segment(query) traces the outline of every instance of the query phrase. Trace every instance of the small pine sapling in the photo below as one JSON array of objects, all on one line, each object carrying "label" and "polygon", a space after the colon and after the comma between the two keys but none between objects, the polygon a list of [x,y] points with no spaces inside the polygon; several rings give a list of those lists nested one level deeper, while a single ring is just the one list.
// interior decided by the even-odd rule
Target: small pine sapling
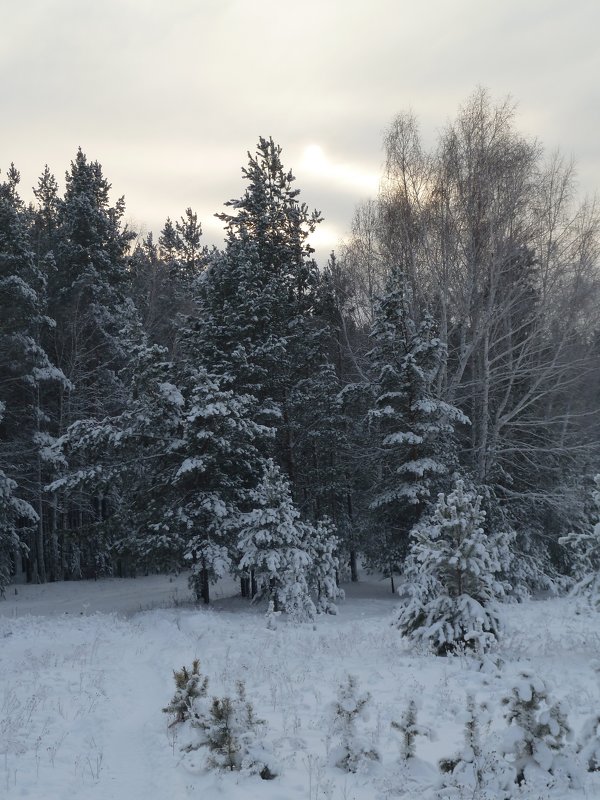
[{"label": "small pine sapling", "polygon": [[[573,532],[559,539],[559,543],[568,549],[574,564],[577,580],[572,590],[572,594],[581,596],[587,599],[593,608],[600,611],[600,520],[587,532]],[[594,479],[597,488],[592,493],[593,500],[595,505],[596,516],[600,518],[600,473]]]},{"label": "small pine sapling", "polygon": [[191,670],[184,666],[179,670],[174,670],[174,678],[176,686],[176,691],[170,703],[162,711],[175,717],[168,726],[170,727],[194,718],[194,704],[197,699],[206,696],[208,685],[208,677],[203,677],[200,673],[200,660],[194,659]]},{"label": "small pine sapling", "polygon": [[489,732],[491,721],[491,713],[486,703],[477,704],[472,695],[468,695],[465,718],[464,737],[464,747],[455,757],[440,760],[439,767],[442,774],[441,784],[437,794],[438,799],[459,797],[478,798],[493,800],[508,800],[511,796],[512,775],[508,766],[500,760],[491,743]]},{"label": "small pine sapling", "polygon": [[207,714],[191,724],[201,730],[203,738],[200,745],[208,748],[209,753],[207,763],[208,767],[213,769],[235,771],[243,771],[247,774],[258,774],[263,780],[269,780],[277,776],[273,769],[272,757],[263,745],[265,721],[256,717],[251,703],[247,701],[244,684],[240,680],[236,686],[236,694],[232,697],[213,698]]},{"label": "small pine sapling", "polygon": [[400,758],[403,763],[416,757],[416,739],[420,736],[429,738],[432,735],[430,729],[417,723],[417,705],[415,700],[411,699],[407,708],[402,716],[400,722],[394,721],[391,722],[391,727],[400,734]]},{"label": "small pine sapling", "polygon": [[428,728],[419,724],[417,720],[417,704],[414,699],[411,699],[399,722],[394,720],[390,723],[399,740],[400,752],[399,767],[395,779],[395,787],[409,797],[422,796],[426,789],[436,784],[437,773],[431,765],[416,756],[416,743],[417,737],[433,738],[432,731]]},{"label": "small pine sapling", "polygon": [[357,772],[360,767],[367,762],[379,760],[379,755],[375,748],[369,745],[364,735],[358,729],[358,721],[368,721],[368,707],[371,701],[370,692],[359,693],[356,678],[348,674],[346,681],[339,687],[337,698],[332,705],[332,732],[339,738],[339,745],[333,752],[334,763],[338,767],[348,772]]},{"label": "small pine sapling", "polygon": [[278,611],[275,611],[274,602],[272,599],[270,599],[268,605],[265,617],[266,621],[266,625],[267,629],[272,630],[276,630],[277,626],[277,620],[282,612]]},{"label": "small pine sapling", "polygon": [[560,703],[552,703],[545,682],[528,671],[522,671],[511,691],[501,702],[506,706],[505,718],[509,726],[505,734],[502,748],[504,756],[512,763],[514,770],[514,781],[518,784],[537,789],[559,784],[574,787],[580,786],[580,776],[574,765],[573,753],[569,744],[572,738],[572,732],[568,724],[565,712]]},{"label": "small pine sapling", "polygon": [[577,750],[584,767],[589,772],[596,772],[600,771],[600,715],[594,715],[585,722],[580,733]]}]

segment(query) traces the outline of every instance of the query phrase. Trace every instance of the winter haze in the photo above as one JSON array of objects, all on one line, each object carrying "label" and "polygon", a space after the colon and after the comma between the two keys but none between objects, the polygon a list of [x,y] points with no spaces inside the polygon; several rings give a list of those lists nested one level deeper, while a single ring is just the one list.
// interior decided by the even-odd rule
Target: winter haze
[{"label": "winter haze", "polygon": [[198,800],[589,800],[600,797],[600,238],[597,2],[269,2],[37,2],[3,4],[0,209],[0,799]]}]

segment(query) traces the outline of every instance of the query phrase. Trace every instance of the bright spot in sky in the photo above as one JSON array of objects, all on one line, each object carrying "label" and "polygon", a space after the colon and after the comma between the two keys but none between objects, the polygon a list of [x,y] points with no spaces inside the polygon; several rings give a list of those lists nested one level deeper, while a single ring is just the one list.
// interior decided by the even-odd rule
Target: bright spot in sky
[{"label": "bright spot in sky", "polygon": [[308,238],[310,245],[316,250],[318,255],[323,257],[336,247],[339,243],[340,236],[338,231],[334,228],[323,223],[321,223],[313,233]]},{"label": "bright spot in sky", "polygon": [[322,147],[316,144],[311,144],[304,149],[301,166],[308,172],[324,181],[329,181],[341,184],[354,186],[370,192],[376,193],[379,183],[379,178],[377,174],[351,164],[341,163],[335,163],[329,159]]}]

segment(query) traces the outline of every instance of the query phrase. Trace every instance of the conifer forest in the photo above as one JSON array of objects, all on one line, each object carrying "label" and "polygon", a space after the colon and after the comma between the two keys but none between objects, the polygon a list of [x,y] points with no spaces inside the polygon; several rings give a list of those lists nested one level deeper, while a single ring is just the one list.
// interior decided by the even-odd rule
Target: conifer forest
[{"label": "conifer forest", "polygon": [[319,269],[308,240],[322,218],[306,206],[278,144],[262,137],[242,169],[239,198],[228,201],[219,216],[227,231],[222,249],[204,247],[200,222],[192,209],[142,238],[123,224],[125,199],[109,200],[111,186],[100,165],[79,149],[67,171],[64,193],[47,168],[40,176],[31,205],[20,200],[19,171],[12,164],[2,175],[0,247],[0,367],[2,511],[1,570],[3,590],[16,572],[24,571],[28,581],[45,582],[191,567],[199,594],[208,602],[211,581],[222,572],[270,574],[259,542],[249,533],[258,513],[274,499],[285,528],[279,546],[302,549],[334,539],[339,565],[355,579],[357,558],[393,579],[404,571],[412,531],[460,478],[481,498],[487,536],[502,533],[507,541],[502,569],[514,592],[530,592],[574,575],[577,547],[559,541],[570,532],[585,533],[594,522],[593,476],[599,468],[598,212],[593,204],[577,204],[570,165],[519,134],[509,104],[493,106],[483,91],[474,95],[429,152],[421,145],[416,119],[402,114],[391,123],[385,138],[385,170],[378,197],[357,209],[348,241]]},{"label": "conifer forest", "polygon": [[[511,101],[497,103],[479,88],[428,143],[412,113],[397,115],[385,130],[380,191],[357,207],[345,240],[320,264],[310,243],[323,215],[309,207],[278,142],[261,136],[231,172],[239,175],[239,194],[214,212],[225,228],[222,246],[206,246],[198,214],[190,207],[155,232],[141,234],[126,222],[126,205],[93,153],[78,149],[60,181],[45,167],[29,201],[16,164],[3,164],[0,176],[0,593],[5,607],[28,588],[84,598],[82,586],[165,580],[191,593],[181,608],[152,611],[127,632],[128,618],[89,616],[64,631],[66,647],[122,648],[155,716],[142,723],[121,708],[132,743],[153,724],[165,742],[146,746],[178,796],[316,799],[600,797],[600,705],[588,661],[600,657],[600,217],[597,205],[578,193],[573,163],[521,132]],[[95,651],[63,666],[80,672],[79,711],[51,712],[51,691],[34,694],[51,723],[39,733],[44,755],[35,758],[50,800],[65,790],[68,768],[55,769],[71,740],[59,720],[87,718],[122,679],[107,655],[92,680]],[[14,684],[0,712],[1,785],[18,792],[28,727],[24,684]],[[90,733],[71,762],[85,797],[120,769],[117,747]],[[143,678],[151,640],[164,678]],[[30,618],[30,648],[46,625]],[[224,607],[218,588],[226,583],[237,598]],[[21,620],[0,616],[2,637]],[[19,650],[11,670],[31,659]],[[116,798],[138,798],[123,784]]]}]

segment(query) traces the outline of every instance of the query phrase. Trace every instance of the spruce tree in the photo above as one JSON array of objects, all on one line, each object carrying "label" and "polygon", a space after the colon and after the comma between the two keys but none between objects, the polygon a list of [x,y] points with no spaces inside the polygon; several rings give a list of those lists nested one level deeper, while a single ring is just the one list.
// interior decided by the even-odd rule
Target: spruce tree
[{"label": "spruce tree", "polygon": [[453,436],[455,424],[469,422],[461,411],[439,398],[436,381],[445,357],[445,346],[437,335],[432,317],[426,312],[419,324],[415,320],[415,312],[403,274],[395,267],[390,274],[384,295],[377,307],[371,334],[374,345],[370,355],[374,377],[373,392],[374,399],[368,417],[376,444],[372,451],[372,485],[370,506],[374,515],[373,529],[377,532],[372,538],[368,553],[370,561],[387,571],[392,571],[402,560],[406,552],[409,532],[438,491],[448,486],[450,473],[457,463],[456,443]]},{"label": "spruce tree", "polygon": [[338,587],[339,560],[338,556],[340,541],[336,534],[336,530],[329,518],[323,518],[315,524],[305,523],[303,529],[303,546],[309,556],[308,581],[311,591],[316,601],[316,613],[337,614],[336,600],[343,600],[345,596],[344,590]]},{"label": "spruce tree", "polygon": [[[16,559],[20,557],[22,551],[25,547],[25,543],[22,539],[22,533],[39,521],[37,515],[29,503],[20,499],[16,494],[17,484],[0,469],[0,597],[4,596],[7,585],[10,581]],[[3,407],[0,402],[0,422],[2,418]]]},{"label": "spruce tree", "polygon": [[237,547],[240,554],[238,569],[242,572],[253,570],[260,598],[265,595],[272,602],[275,611],[283,610],[299,621],[314,617],[315,607],[310,595],[309,575],[312,565],[312,560],[305,543],[306,528],[292,500],[289,483],[270,459],[266,465],[262,481],[251,494],[251,510],[240,515],[236,524],[238,531]]},{"label": "spruce tree", "polygon": [[133,353],[132,368],[135,377],[126,411],[113,417],[77,422],[62,439],[67,457],[77,457],[88,465],[54,483],[54,489],[84,485],[107,490],[112,486],[124,500],[117,522],[126,530],[125,535],[115,542],[114,549],[136,563],[166,569],[179,569],[187,564],[193,567],[192,585],[198,597],[209,603],[209,585],[229,567],[234,544],[230,527],[256,481],[263,439],[270,437],[271,431],[254,420],[254,398],[237,395],[221,386],[219,379],[200,368],[179,371],[163,348],[143,345]]}]

